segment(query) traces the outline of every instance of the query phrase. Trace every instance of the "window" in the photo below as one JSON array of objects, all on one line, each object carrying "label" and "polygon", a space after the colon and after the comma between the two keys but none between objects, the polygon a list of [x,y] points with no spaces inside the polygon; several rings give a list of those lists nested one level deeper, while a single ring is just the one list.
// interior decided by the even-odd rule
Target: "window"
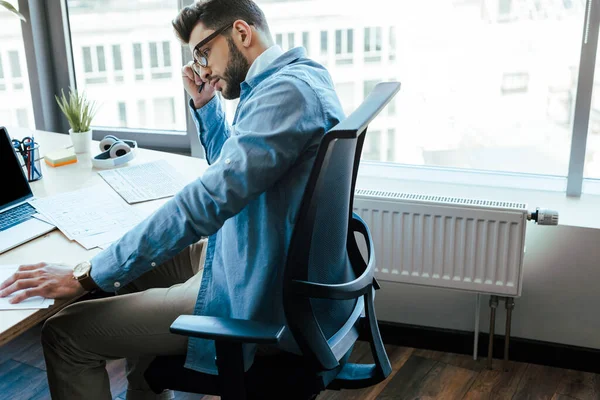
[{"label": "window", "polygon": [[310,39],[309,32],[303,32],[302,35],[302,45],[306,50],[307,54],[310,54]]},{"label": "window", "polygon": [[[11,134],[11,127],[22,127],[35,129],[35,124],[33,112],[29,82],[29,75],[25,55],[25,50],[21,28],[21,21],[11,13],[0,11],[0,126],[6,126]],[[15,7],[17,2],[11,2]]]},{"label": "window", "polygon": [[[184,134],[186,130],[186,107],[181,76],[177,72],[181,66],[182,48],[173,31],[170,21],[177,14],[179,1],[175,0],[115,2],[96,2],[89,0],[67,0],[69,25],[74,56],[74,67],[78,89],[83,89],[89,98],[99,104],[98,114],[92,123],[105,130],[120,128],[159,130],[169,130],[163,134]],[[158,96],[173,100],[166,123],[154,115],[153,100]],[[102,84],[97,84],[101,76],[104,80]]]},{"label": "window", "polygon": [[382,27],[366,27],[364,30],[364,58],[365,62],[370,63],[379,62],[381,61],[382,39]]},{"label": "window", "polygon": [[20,108],[16,110],[16,115],[17,125],[21,127],[30,128],[29,123],[30,120],[28,114],[28,110],[24,108]]},{"label": "window", "polygon": [[123,66],[122,61],[121,49],[120,45],[113,45],[112,48],[113,65],[115,82],[124,82]]},{"label": "window", "polygon": [[336,92],[339,98],[346,116],[350,115],[354,111],[357,106],[355,99],[355,82],[336,83]]},{"label": "window", "polygon": [[146,101],[143,99],[141,99],[137,101],[138,116],[138,126],[143,127],[147,126],[148,125],[147,116],[146,105]]},{"label": "window", "polygon": [[142,45],[139,43],[134,43],[133,46],[134,68],[135,70],[135,80],[144,80],[144,63],[142,49]]},{"label": "window", "polygon": [[396,58],[396,30],[394,26],[389,27],[389,60],[393,62]]},{"label": "window", "polygon": [[149,45],[149,53],[151,72],[152,79],[168,79],[172,78],[170,52],[170,42],[162,42],[161,46],[156,42],[151,42]]},{"label": "window", "polygon": [[19,52],[15,50],[8,51],[8,53],[10,64],[11,75],[13,80],[13,90],[23,90],[24,88],[23,78],[23,74],[21,70],[21,65],[20,61]]},{"label": "window", "polygon": [[118,112],[119,126],[122,127],[126,127],[127,125],[127,110],[126,103],[122,102],[118,102]]},{"label": "window", "polygon": [[0,54],[0,91],[5,91],[6,89],[5,79],[1,52]]},{"label": "window", "polygon": [[157,98],[153,100],[154,112],[153,111],[154,118],[154,122],[155,126],[160,127],[164,129],[173,129],[176,122],[175,118],[174,99],[172,98]]},{"label": "window", "polygon": [[83,69],[86,84],[106,84],[108,81],[108,76],[106,72],[106,60],[103,46],[98,45],[93,47],[87,46],[82,47]]},{"label": "window", "polygon": [[393,162],[398,161],[400,160],[396,160],[395,149],[395,137],[396,133],[395,129],[392,128],[387,130],[387,142],[386,146],[387,154],[386,162]]},{"label": "window", "polygon": [[292,32],[284,34],[280,33],[275,34],[275,38],[276,44],[280,46],[284,51],[286,51],[294,47],[295,45],[295,33]]},{"label": "window", "polygon": [[328,32],[326,31],[321,31],[320,34],[320,51],[321,55],[327,55],[328,51]]},{"label": "window", "polygon": [[366,134],[365,140],[363,145],[363,149],[361,158],[365,160],[374,161],[383,161],[381,158],[381,131],[375,130],[367,131]]},{"label": "window", "polygon": [[335,33],[336,43],[336,65],[345,65],[353,63],[353,29],[337,29]]}]

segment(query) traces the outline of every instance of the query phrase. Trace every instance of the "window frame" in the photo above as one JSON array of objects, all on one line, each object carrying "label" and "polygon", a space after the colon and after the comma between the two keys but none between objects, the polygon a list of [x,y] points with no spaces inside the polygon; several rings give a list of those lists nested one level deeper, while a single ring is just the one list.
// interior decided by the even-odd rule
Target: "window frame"
[{"label": "window frame", "polygon": [[[474,176],[483,177],[481,181],[494,181],[493,187],[538,187],[543,190],[557,190],[566,192],[567,196],[580,197],[583,189],[600,193],[600,179],[584,178],[584,170],[588,134],[600,20],[600,0],[586,0],[576,98],[575,102],[568,175],[564,177],[558,177],[527,174],[514,174],[484,171],[458,170],[410,165],[406,166],[387,163],[374,163],[365,161],[365,167],[361,169],[383,176],[391,171],[403,170],[402,176],[406,178],[406,171],[417,171],[421,180],[425,174],[433,181],[447,181],[449,177],[472,185]],[[44,0],[18,0],[19,10],[29,21],[22,24],[22,29],[36,129],[67,133],[69,128],[54,99],[54,95],[76,84],[68,14],[67,0],[48,2]],[[199,142],[195,125],[190,114],[186,109],[187,130],[183,133],[173,134],[158,130],[124,129],[94,127],[94,139],[101,139],[104,135],[111,134],[128,139],[137,140],[140,146],[183,153],[190,152],[194,156],[203,156],[203,150]],[[339,57],[354,59],[360,50],[356,35],[360,34],[360,30],[354,27],[339,27],[342,31],[342,54],[336,54],[336,27],[326,31],[328,52],[332,49],[336,65]],[[353,52],[346,52],[349,28],[353,30]],[[8,59],[4,59],[4,81],[10,74]],[[191,54],[184,49],[182,56],[183,65],[191,60]],[[177,0],[178,9],[190,4],[194,0]],[[319,33],[319,54],[321,54],[321,33]],[[187,104],[189,97],[182,92]],[[109,46],[104,55],[113,49]],[[385,37],[387,32],[383,31],[381,36]]]}]

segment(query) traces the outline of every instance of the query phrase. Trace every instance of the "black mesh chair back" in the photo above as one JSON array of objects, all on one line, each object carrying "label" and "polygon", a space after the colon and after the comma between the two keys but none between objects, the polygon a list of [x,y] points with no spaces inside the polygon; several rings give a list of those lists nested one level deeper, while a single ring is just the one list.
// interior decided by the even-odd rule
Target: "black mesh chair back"
[{"label": "black mesh chair back", "polygon": [[[284,308],[288,325],[304,356],[317,370],[326,371],[344,368],[354,376],[353,382],[345,385],[354,387],[367,386],[384,379],[391,369],[380,338],[373,307],[373,290],[378,287],[374,277],[375,261],[367,225],[353,211],[353,197],[362,149],[368,125],[399,90],[401,84],[393,82],[379,83],[357,110],[325,135],[319,148],[315,163],[305,192],[290,246],[284,279]],[[342,365],[342,361],[348,354],[358,337],[363,314],[368,327],[375,364],[366,366]],[[361,254],[355,237],[356,233],[363,234],[368,248],[368,258],[366,262]]]}]

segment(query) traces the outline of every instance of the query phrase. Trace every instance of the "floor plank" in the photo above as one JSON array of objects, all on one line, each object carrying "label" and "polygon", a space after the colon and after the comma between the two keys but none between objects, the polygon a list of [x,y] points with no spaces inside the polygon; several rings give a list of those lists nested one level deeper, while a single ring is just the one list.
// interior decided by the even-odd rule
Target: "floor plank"
[{"label": "floor plank", "polygon": [[600,399],[600,376],[592,373],[583,372],[579,371],[567,370],[564,377],[557,390],[557,394],[571,397],[580,400],[591,400]]},{"label": "floor plank", "polygon": [[419,356],[442,362],[446,364],[479,372],[486,368],[486,359],[473,360],[473,356],[469,355],[446,353],[432,350],[416,349],[413,354]]},{"label": "floor plank", "polygon": [[482,399],[499,400],[511,400],[517,391],[520,382],[523,377],[528,365],[524,363],[509,362],[509,370],[505,372],[503,369],[503,361],[494,359],[492,365],[492,370],[483,369],[476,378],[468,392],[464,395],[464,400],[478,400]]},{"label": "floor plank", "polygon": [[411,355],[402,367],[387,384],[376,400],[394,400],[408,398],[414,398],[409,396],[419,391],[423,380],[427,374],[431,371],[438,362],[427,358]]},{"label": "floor plank", "polygon": [[[386,351],[392,367],[392,372],[388,378],[379,384],[372,387],[358,390],[342,390],[340,391],[328,390],[319,395],[318,400],[375,400],[388,383],[409,358],[414,349],[390,345],[385,345]],[[367,342],[358,342],[350,358],[349,362],[360,363],[373,363],[370,347]]]},{"label": "floor plank", "polygon": [[546,399],[551,400],[554,396],[558,388],[566,373],[566,370],[551,367],[529,364],[523,377],[520,382],[516,393],[513,398],[514,400],[531,399],[541,400]]},{"label": "floor plank", "polygon": [[417,391],[411,394],[409,398],[461,399],[469,389],[474,381],[478,373],[474,371],[438,362],[432,370],[428,373],[419,386]]},{"label": "floor plank", "polygon": [[0,388],[1,398],[14,400],[27,399],[49,399],[50,397],[47,385],[47,380],[45,371],[30,366],[13,360],[8,360],[0,364]]}]

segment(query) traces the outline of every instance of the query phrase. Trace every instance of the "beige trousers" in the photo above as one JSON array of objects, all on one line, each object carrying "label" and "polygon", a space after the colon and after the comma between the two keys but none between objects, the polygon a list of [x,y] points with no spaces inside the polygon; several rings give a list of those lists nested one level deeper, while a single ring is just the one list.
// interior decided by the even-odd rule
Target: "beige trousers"
[{"label": "beige trousers", "polygon": [[170,324],[181,314],[192,314],[200,286],[206,251],[206,238],[199,242],[189,247],[170,260],[148,272],[120,290],[117,296],[74,303],[47,320],[42,329],[42,342],[51,396],[54,400],[67,399],[111,399],[109,379],[105,366],[107,360],[127,358],[128,399],[173,399],[173,393],[167,391],[159,395],[152,393],[142,374],[156,355],[185,355],[187,348],[187,337],[169,333]]}]

